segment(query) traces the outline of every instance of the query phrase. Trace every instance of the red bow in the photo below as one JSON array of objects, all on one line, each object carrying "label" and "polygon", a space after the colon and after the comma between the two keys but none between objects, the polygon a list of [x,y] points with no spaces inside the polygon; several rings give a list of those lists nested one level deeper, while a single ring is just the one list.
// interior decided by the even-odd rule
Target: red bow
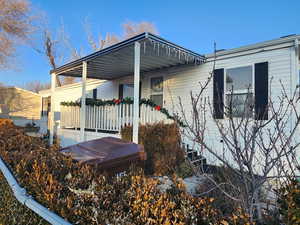
[{"label": "red bow", "polygon": [[121,101],[120,99],[116,99],[115,98],[114,103],[118,105],[119,103],[120,105]]},{"label": "red bow", "polygon": [[155,105],[155,110],[160,111],[161,110],[161,106],[157,105],[156,107]]}]

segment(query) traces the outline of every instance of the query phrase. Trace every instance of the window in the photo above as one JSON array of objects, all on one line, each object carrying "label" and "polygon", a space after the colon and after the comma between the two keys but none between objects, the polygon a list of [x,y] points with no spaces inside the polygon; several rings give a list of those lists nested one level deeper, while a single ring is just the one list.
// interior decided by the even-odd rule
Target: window
[{"label": "window", "polygon": [[41,116],[48,116],[49,111],[50,113],[51,103],[51,98],[50,96],[48,97],[42,97],[42,109]]},{"label": "window", "polygon": [[97,99],[97,88],[96,88],[94,89],[93,90],[93,99]]},{"label": "window", "polygon": [[253,99],[254,95],[253,74],[253,66],[246,66],[244,67],[239,67],[235,68],[227,69],[225,74],[225,99],[226,109],[227,113],[235,117],[242,117],[244,116],[251,117],[253,113]]},{"label": "window", "polygon": [[134,85],[132,84],[124,84],[123,87],[123,98],[129,98],[133,99],[134,93]]},{"label": "window", "polygon": [[154,103],[158,105],[163,106],[163,77],[152,77],[150,80],[150,89],[151,91],[150,98]]}]

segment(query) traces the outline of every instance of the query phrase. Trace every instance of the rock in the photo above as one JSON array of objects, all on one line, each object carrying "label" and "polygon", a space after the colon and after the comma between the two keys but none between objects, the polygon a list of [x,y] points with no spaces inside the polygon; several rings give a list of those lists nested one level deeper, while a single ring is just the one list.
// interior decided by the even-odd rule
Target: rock
[{"label": "rock", "polygon": [[[186,188],[187,193],[191,194],[192,195],[196,195],[199,185],[203,184],[206,179],[205,176],[194,176],[183,179],[179,178],[182,181]],[[164,177],[154,177],[157,178],[160,182],[161,183],[157,186],[158,188],[161,192],[165,192],[170,189],[171,189],[173,185],[173,181],[167,176],[162,176]]]},{"label": "rock", "polygon": [[165,192],[170,189],[171,189],[173,184],[172,180],[168,177],[166,176],[162,176],[164,177],[157,177],[157,179],[162,183],[157,186],[157,187],[161,192]]},{"label": "rock", "polygon": [[186,190],[189,194],[194,195],[196,194],[198,189],[199,185],[203,184],[204,182],[207,178],[204,177],[206,176],[193,176],[191,177],[185,178],[183,181],[184,185],[185,183],[186,189]]}]

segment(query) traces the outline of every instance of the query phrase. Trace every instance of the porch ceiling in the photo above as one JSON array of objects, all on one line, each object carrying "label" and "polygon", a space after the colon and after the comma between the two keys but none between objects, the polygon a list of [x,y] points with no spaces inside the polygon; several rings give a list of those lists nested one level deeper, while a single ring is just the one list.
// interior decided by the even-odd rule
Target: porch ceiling
[{"label": "porch ceiling", "polygon": [[161,69],[179,65],[184,65],[191,64],[197,65],[201,64],[205,61],[205,57],[201,55],[179,46],[150,33],[144,33],[89,55],[77,60],[64,65],[54,70],[50,71],[50,73],[56,73],[57,75],[77,77],[82,77],[82,65],[83,61],[87,61],[87,78],[102,79],[109,80],[118,78],[124,76],[132,75],[134,71],[134,44],[137,40],[141,45],[141,51],[140,69],[141,73]]}]

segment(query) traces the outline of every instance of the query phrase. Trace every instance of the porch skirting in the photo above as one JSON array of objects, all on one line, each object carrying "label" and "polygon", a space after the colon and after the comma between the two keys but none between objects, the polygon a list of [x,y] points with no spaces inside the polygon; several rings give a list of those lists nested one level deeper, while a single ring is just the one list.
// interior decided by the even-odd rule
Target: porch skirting
[{"label": "porch skirting", "polygon": [[[80,130],[74,130],[68,129],[58,128],[57,132],[60,143],[60,144],[62,147],[66,147],[70,145],[76,144],[80,142],[81,142],[80,137]],[[85,137],[87,141],[90,140],[91,140],[104,137],[114,137],[121,138],[120,134],[103,133],[99,132],[93,132],[85,131]]]}]

